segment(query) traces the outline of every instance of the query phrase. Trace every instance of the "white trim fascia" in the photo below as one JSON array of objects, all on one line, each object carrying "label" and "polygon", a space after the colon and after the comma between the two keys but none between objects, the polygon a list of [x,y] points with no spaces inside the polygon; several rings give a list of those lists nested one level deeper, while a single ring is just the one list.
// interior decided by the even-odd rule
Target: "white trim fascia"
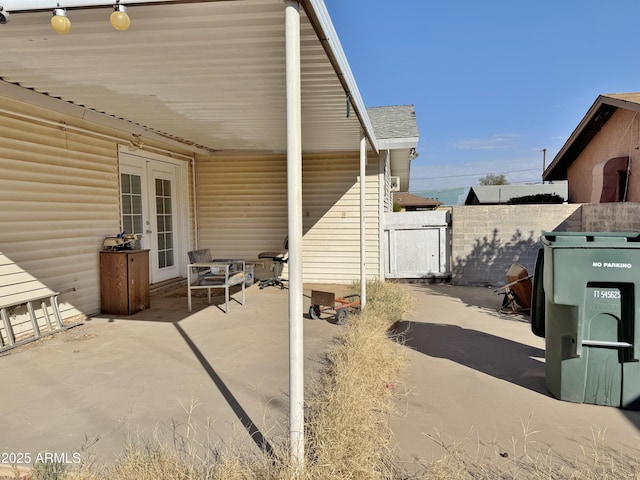
[{"label": "white trim fascia", "polygon": [[390,150],[405,149],[416,148],[418,143],[418,137],[409,137],[405,138],[383,139],[378,140],[379,145],[382,150]]}]

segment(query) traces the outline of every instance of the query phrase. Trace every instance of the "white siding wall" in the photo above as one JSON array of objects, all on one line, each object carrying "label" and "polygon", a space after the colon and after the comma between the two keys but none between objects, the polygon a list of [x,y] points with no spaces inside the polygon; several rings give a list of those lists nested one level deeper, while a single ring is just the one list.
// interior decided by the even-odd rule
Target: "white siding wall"
[{"label": "white siding wall", "polygon": [[[63,129],[55,125],[10,115],[0,115],[0,250],[26,271],[54,290],[77,289],[59,298],[64,318],[80,313],[91,314],[99,310],[98,252],[103,237],[118,231],[119,225],[117,149],[115,142],[94,136]],[[13,109],[44,118],[52,118],[53,113],[1,98],[3,109]]]},{"label": "white siding wall", "polygon": [[99,252],[104,237],[120,232],[118,144],[126,143],[132,137],[128,134],[5,97],[0,98],[0,251],[24,270],[55,291],[76,290],[59,297],[64,320],[76,315],[91,315],[100,311]]},{"label": "white siding wall", "polygon": [[[255,260],[259,251],[280,250],[287,231],[286,157],[279,155],[253,156],[220,156],[213,157],[198,157],[197,164],[199,248],[211,248],[214,257]],[[347,283],[359,278],[359,188],[358,184],[359,164],[358,152],[343,154],[305,155],[303,163],[303,253],[304,257],[303,274],[305,282],[331,283],[336,282]],[[379,278],[380,261],[379,208],[378,198],[380,187],[377,156],[370,154],[367,169],[367,272],[370,277]]]},{"label": "white siding wall", "polygon": [[[305,239],[303,243],[304,265],[304,281],[308,282],[331,283],[335,282],[346,283],[359,280],[360,270],[360,226],[359,157],[358,153],[308,158],[304,165],[303,206]],[[366,234],[367,244],[366,261],[368,277],[379,278],[380,257],[379,204],[378,200],[380,185],[378,168],[379,162],[378,157],[369,152],[367,166],[366,193]]]},{"label": "white siding wall", "polygon": [[198,240],[198,248],[210,248],[214,258],[227,258],[256,259],[259,251],[274,250],[281,249],[283,240],[287,233],[287,213],[286,158],[282,156],[231,156],[198,157],[196,165],[197,179],[197,211],[199,227]]}]

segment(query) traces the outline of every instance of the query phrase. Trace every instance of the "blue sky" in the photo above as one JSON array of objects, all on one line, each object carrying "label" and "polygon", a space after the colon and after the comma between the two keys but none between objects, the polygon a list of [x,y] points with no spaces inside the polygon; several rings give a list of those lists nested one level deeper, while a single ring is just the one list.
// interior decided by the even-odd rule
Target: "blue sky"
[{"label": "blue sky", "polygon": [[410,191],[474,185],[482,175],[504,173],[511,184],[541,181],[544,148],[547,166],[600,94],[640,91],[640,36],[637,25],[640,14],[640,3],[636,0],[489,0],[485,1],[471,0],[324,0],[328,9],[366,106],[414,104],[420,132],[419,157],[412,162]]}]

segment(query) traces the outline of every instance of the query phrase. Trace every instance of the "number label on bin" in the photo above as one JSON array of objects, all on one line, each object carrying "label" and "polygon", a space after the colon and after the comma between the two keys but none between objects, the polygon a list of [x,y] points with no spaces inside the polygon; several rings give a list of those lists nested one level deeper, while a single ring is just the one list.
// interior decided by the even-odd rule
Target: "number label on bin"
[{"label": "number label on bin", "polygon": [[593,290],[594,298],[605,299],[621,299],[621,292],[618,290],[611,290],[595,289]]}]

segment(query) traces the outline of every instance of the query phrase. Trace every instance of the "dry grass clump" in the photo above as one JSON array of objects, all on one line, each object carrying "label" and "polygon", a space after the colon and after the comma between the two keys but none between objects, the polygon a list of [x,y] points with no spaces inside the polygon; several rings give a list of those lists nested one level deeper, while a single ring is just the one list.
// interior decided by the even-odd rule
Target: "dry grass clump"
[{"label": "dry grass clump", "polygon": [[411,298],[394,285],[373,282],[367,285],[368,302],[365,311],[359,315],[351,317],[348,327],[337,340],[335,346],[326,356],[324,370],[316,385],[312,388],[307,405],[308,478],[321,479],[383,479],[398,478],[399,470],[393,453],[392,434],[388,426],[388,417],[395,411],[394,400],[398,390],[398,382],[406,368],[406,359],[402,347],[388,337],[391,325],[411,308]]},{"label": "dry grass clump", "polygon": [[130,441],[117,460],[108,470],[108,477],[112,480],[127,480],[131,479],[148,480],[158,479],[169,480],[180,480],[186,478],[197,478],[196,475],[204,477],[200,474],[205,472],[198,471],[206,468],[206,464],[195,465],[190,462],[178,451],[158,441],[143,442],[139,441]]},{"label": "dry grass clump", "polygon": [[[90,461],[84,463],[76,473],[63,478],[71,480],[252,480],[276,478],[287,478],[284,476],[276,476],[281,469],[267,455],[238,444],[222,445],[205,449],[197,439],[190,439],[187,444],[179,446],[175,443],[167,443],[155,436],[152,440],[146,439],[129,440],[123,450],[113,464],[100,466]],[[31,479],[33,480],[55,480],[44,476]]]},{"label": "dry grass clump", "polygon": [[[390,328],[397,322],[404,319],[415,307],[416,299],[399,285],[395,283],[376,281],[368,281],[366,285],[367,300],[366,309],[369,314],[374,314],[384,323],[383,327]],[[360,285],[357,281],[351,288],[354,293],[360,293]]]},{"label": "dry grass clump", "polygon": [[478,439],[471,445],[466,444],[471,439],[466,439],[461,443],[448,444],[437,436],[426,435],[445,449],[445,453],[438,461],[426,463],[420,462],[422,469],[411,478],[429,480],[450,480],[463,479],[492,480],[497,478],[519,480],[607,480],[640,479],[640,459],[635,449],[627,447],[616,449],[607,444],[605,440],[605,430],[593,429],[591,443],[587,445],[576,445],[577,451],[571,456],[561,456],[549,448],[542,448],[534,439],[537,432],[530,419],[522,422],[522,437],[512,438],[512,445],[507,450],[492,442],[485,443]]}]

